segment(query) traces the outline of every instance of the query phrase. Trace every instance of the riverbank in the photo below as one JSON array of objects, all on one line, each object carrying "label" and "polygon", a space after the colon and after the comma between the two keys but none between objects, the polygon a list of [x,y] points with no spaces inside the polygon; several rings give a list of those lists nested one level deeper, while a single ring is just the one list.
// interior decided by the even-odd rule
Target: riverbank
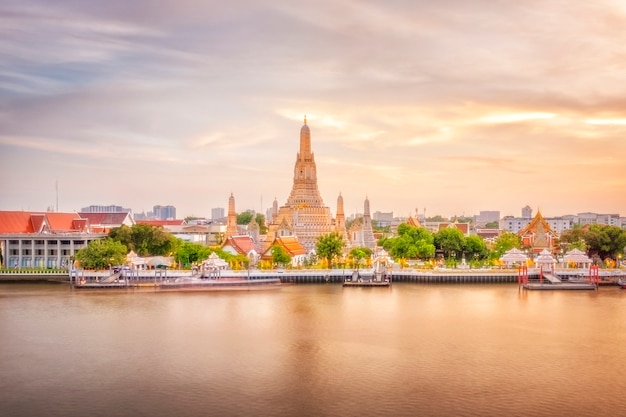
[{"label": "riverbank", "polygon": [[[199,277],[191,271],[175,270],[149,270],[141,271],[133,270],[126,273],[113,274],[109,271],[90,271],[76,270],[71,273],[61,273],[57,271],[45,272],[0,272],[0,282],[39,281],[62,282],[74,284],[81,282],[90,283],[103,283],[137,285],[143,283],[162,283],[172,279]],[[405,269],[387,272],[391,276],[392,282],[433,283],[518,283],[519,274],[517,270],[511,269],[446,269],[426,270]],[[284,283],[310,284],[315,283],[342,283],[353,274],[353,269],[333,269],[329,270],[276,270],[264,271],[258,270],[230,271],[220,271],[219,275],[211,276],[210,279],[230,279],[253,280],[278,279]],[[558,269],[553,273],[564,281],[577,280],[583,279],[589,275],[589,271],[582,269]],[[615,283],[618,277],[626,277],[626,271],[618,269],[599,270],[599,281],[608,284]],[[540,270],[530,268],[527,277],[531,280],[538,280],[540,276]]]}]

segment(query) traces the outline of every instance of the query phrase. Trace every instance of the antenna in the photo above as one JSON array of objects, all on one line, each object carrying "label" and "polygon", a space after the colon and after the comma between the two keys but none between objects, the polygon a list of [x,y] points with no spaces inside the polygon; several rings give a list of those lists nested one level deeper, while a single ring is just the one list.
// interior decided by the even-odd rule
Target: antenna
[{"label": "antenna", "polygon": [[58,212],[59,211],[58,198],[58,178],[55,182],[56,198],[56,210],[54,211]]}]

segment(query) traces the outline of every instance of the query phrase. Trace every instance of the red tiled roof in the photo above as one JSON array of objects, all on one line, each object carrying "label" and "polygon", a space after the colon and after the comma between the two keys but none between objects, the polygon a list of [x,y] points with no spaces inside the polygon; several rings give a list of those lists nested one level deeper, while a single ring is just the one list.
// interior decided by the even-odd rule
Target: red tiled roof
[{"label": "red tiled roof", "polygon": [[42,214],[32,214],[30,217],[30,221],[32,228],[33,232],[41,232],[43,226],[45,222],[45,216]]},{"label": "red tiled roof", "polygon": [[0,233],[5,234],[40,233],[46,224],[51,232],[80,231],[75,228],[74,220],[81,220],[76,213],[38,212],[12,211],[0,211]]},{"label": "red tiled roof", "polygon": [[256,250],[255,244],[253,240],[250,236],[233,236],[229,237],[223,246],[229,245],[233,247],[238,253],[246,255],[252,250]]},{"label": "red tiled roof", "polygon": [[46,218],[48,222],[48,225],[51,231],[74,231],[73,225],[73,221],[80,218],[77,213],[66,213],[50,212],[46,214]]},{"label": "red tiled roof", "polygon": [[31,221],[31,217],[32,213],[20,211],[0,211],[0,233],[6,234],[19,233],[34,233],[33,225]]}]

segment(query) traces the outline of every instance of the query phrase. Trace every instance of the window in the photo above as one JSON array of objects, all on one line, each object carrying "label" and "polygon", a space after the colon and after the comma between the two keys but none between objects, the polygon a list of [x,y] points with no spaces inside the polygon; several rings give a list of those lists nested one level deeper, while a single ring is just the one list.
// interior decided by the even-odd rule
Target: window
[{"label": "window", "polygon": [[18,245],[19,243],[19,241],[17,240],[9,240],[9,244],[14,245]]},{"label": "window", "polygon": [[38,245],[43,245],[44,243],[44,241],[42,240],[35,240],[35,244]]},{"label": "window", "polygon": [[35,252],[36,255],[39,256],[43,256],[44,254],[44,250],[42,249],[36,249]]},{"label": "window", "polygon": [[29,245],[31,244],[31,240],[22,240],[22,245]]},{"label": "window", "polygon": [[49,247],[51,245],[57,245],[58,241],[57,243],[57,240],[49,240],[48,243]]},{"label": "window", "polygon": [[57,250],[55,249],[49,249],[48,253],[49,253],[50,256],[56,256],[57,254]]},{"label": "window", "polygon": [[31,255],[31,250],[29,249],[22,249],[22,255],[28,256]]},{"label": "window", "polygon": [[14,256],[18,256],[19,254],[19,250],[17,249],[12,249],[9,251],[10,255]]}]

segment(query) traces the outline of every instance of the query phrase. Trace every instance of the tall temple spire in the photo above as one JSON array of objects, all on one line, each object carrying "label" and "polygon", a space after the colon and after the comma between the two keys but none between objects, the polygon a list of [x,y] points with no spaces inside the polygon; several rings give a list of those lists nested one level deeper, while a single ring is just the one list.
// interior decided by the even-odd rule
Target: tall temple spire
[{"label": "tall temple spire", "polygon": [[363,246],[367,247],[373,250],[376,248],[376,242],[373,234],[373,230],[371,217],[370,212],[370,203],[367,195],[364,203],[364,207],[363,226],[362,230],[363,234]]},{"label": "tall temple spire", "polygon": [[311,134],[305,115],[303,124],[300,131],[300,144],[295,163],[292,189],[285,205],[280,207],[277,214],[269,228],[268,235],[270,239],[274,236],[293,232],[301,244],[309,251],[314,250],[318,236],[330,233],[335,230],[330,210],[324,203],[318,188],[316,166],[313,153],[311,149]]},{"label": "tall temple spire", "polygon": [[237,215],[235,209],[235,201],[232,191],[229,198],[228,209],[227,223],[226,234],[226,239],[233,236],[237,235]]},{"label": "tall temple spire", "polygon": [[311,138],[310,129],[307,124],[306,117],[305,115],[304,119],[304,123],[301,129],[300,136],[300,151],[298,155],[298,160],[307,161],[313,161],[313,155],[311,151]]},{"label": "tall temple spire", "polygon": [[335,230],[343,239],[347,246],[349,243],[346,226],[344,208],[344,203],[342,195],[340,193],[337,199],[337,208],[335,226]]}]

